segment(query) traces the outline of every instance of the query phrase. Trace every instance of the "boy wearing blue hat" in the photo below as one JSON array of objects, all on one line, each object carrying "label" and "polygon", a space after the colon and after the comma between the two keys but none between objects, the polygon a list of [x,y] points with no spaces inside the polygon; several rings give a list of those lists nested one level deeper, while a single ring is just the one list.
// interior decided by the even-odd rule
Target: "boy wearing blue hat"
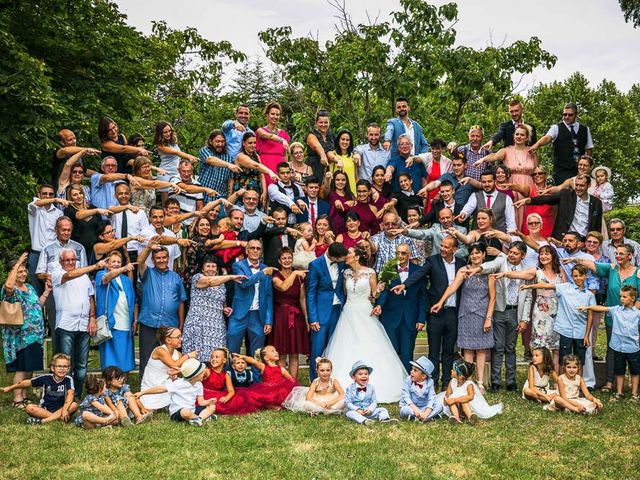
[{"label": "boy wearing blue hat", "polygon": [[367,426],[373,425],[376,419],[383,423],[397,422],[397,419],[391,419],[388,412],[385,408],[377,406],[377,402],[375,388],[369,384],[369,376],[373,369],[365,364],[363,361],[356,361],[351,368],[350,375],[354,381],[345,391],[346,416],[348,419]]},{"label": "boy wearing blue hat", "polygon": [[400,408],[400,417],[408,420],[426,422],[440,416],[443,410],[442,404],[436,402],[436,395],[434,386],[434,382],[431,377],[434,367],[433,363],[426,357],[422,356],[416,361],[410,361],[411,369],[409,376],[407,377],[403,386],[401,397],[399,404]]}]

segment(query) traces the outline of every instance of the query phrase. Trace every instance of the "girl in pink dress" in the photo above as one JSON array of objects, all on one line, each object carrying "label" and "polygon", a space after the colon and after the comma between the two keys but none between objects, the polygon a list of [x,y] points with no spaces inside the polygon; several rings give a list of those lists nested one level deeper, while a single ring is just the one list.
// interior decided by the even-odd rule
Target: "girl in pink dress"
[{"label": "girl in pink dress", "polygon": [[[256,150],[260,157],[261,161],[266,167],[275,172],[279,163],[287,161],[286,153],[289,147],[290,137],[283,129],[278,128],[278,123],[280,120],[282,112],[282,108],[278,102],[273,101],[268,103],[265,108],[264,113],[267,119],[267,125],[256,130],[257,141],[256,142]],[[265,175],[265,179],[268,185],[274,183],[272,179]]]},{"label": "girl in pink dress", "polygon": [[228,353],[226,349],[222,348],[217,348],[212,351],[209,364],[210,366],[205,371],[205,377],[202,382],[203,386],[203,395],[206,401],[212,398],[217,398],[215,413],[226,415],[240,415],[254,412],[256,408],[250,400],[245,388],[237,390],[233,386],[230,374],[224,369],[228,359]]},{"label": "girl in pink dress", "polygon": [[283,402],[297,383],[285,368],[278,365],[279,355],[276,349],[272,345],[268,345],[259,350],[260,361],[254,358],[233,353],[234,357],[240,356],[249,364],[254,366],[262,373],[262,382],[252,385],[247,389],[253,404],[259,409],[266,409],[281,410]]}]

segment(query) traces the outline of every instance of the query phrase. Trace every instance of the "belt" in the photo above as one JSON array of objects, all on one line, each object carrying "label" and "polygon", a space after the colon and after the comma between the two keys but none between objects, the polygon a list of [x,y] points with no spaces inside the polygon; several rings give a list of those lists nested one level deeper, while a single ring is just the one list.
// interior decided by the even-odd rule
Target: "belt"
[{"label": "belt", "polygon": [[505,310],[505,311],[508,310],[513,310],[518,308],[518,305],[506,305]]}]

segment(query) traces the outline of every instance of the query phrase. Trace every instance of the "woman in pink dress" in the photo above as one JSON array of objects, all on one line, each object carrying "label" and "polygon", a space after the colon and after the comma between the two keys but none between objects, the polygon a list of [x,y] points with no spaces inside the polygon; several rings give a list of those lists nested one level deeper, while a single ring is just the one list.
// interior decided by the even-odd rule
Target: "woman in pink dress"
[{"label": "woman in pink dress", "polygon": [[[533,171],[538,165],[538,160],[535,153],[528,151],[527,143],[530,134],[527,126],[523,124],[519,124],[515,129],[514,138],[514,145],[501,149],[497,152],[486,156],[475,162],[474,166],[479,166],[484,163],[502,161],[510,170],[512,175],[510,183],[528,186],[532,186],[534,182],[532,176]],[[524,216],[524,209],[518,209],[516,222],[520,230],[522,227]],[[514,202],[522,198],[520,194],[516,192]]]},{"label": "woman in pink dress", "polygon": [[[290,137],[284,130],[278,127],[282,112],[282,108],[278,102],[272,101],[267,104],[264,111],[267,121],[267,125],[256,130],[257,141],[256,142],[256,150],[260,157],[262,163],[268,168],[273,171],[277,171],[277,165],[282,162],[287,162],[287,158],[286,153],[289,147]],[[270,177],[265,176],[267,186],[273,182]]]},{"label": "woman in pink dress", "polygon": [[[528,185],[508,184],[513,191],[519,193],[524,198],[528,197],[533,198],[542,194],[546,194],[547,186],[547,173],[543,167],[537,166],[532,173],[533,185]],[[524,218],[526,219],[530,214],[535,213],[541,216],[542,222],[542,228],[540,233],[542,237],[547,238],[551,236],[555,223],[556,205],[541,205],[533,206],[527,204],[525,208],[519,207],[518,211],[524,210]],[[527,222],[523,222],[521,230],[524,235],[529,235],[529,230]]]}]

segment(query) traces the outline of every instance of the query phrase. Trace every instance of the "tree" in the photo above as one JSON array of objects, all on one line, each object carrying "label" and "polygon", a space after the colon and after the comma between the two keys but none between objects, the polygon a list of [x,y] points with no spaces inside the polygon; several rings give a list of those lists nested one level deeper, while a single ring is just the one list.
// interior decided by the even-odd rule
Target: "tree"
[{"label": "tree", "polygon": [[636,0],[619,0],[620,6],[622,10],[626,22],[632,22],[635,28],[640,26],[640,1]]}]

